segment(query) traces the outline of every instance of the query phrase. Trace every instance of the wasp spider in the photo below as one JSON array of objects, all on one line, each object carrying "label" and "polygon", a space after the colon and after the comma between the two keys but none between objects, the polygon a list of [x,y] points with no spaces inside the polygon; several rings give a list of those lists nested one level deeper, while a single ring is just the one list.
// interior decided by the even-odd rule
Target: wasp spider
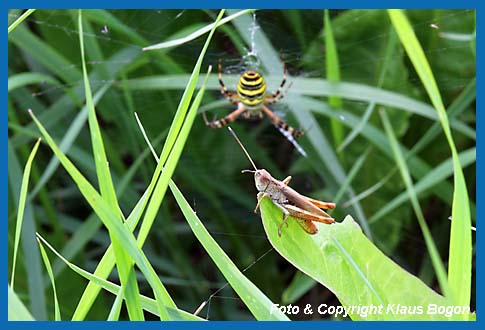
[{"label": "wasp spider", "polygon": [[221,92],[226,99],[233,104],[237,104],[237,109],[221,119],[210,122],[206,119],[205,112],[203,115],[206,125],[215,128],[220,128],[235,120],[242,115],[246,118],[257,117],[262,118],[264,113],[280,131],[284,135],[300,150],[301,149],[293,138],[301,136],[304,131],[297,130],[287,124],[281,119],[271,110],[266,106],[274,104],[283,98],[291,85],[287,89],[283,94],[282,90],[286,82],[286,65],[283,63],[284,68],[283,73],[283,80],[275,93],[267,94],[267,85],[262,75],[258,72],[253,70],[249,70],[243,73],[240,77],[237,86],[237,93],[229,92],[222,80],[222,66],[220,58],[218,65],[218,77],[221,88]]}]

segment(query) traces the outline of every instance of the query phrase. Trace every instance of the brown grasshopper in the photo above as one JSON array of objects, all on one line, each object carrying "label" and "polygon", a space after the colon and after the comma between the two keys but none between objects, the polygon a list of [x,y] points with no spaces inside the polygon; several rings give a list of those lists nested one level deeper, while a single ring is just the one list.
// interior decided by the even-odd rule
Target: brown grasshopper
[{"label": "brown grasshopper", "polygon": [[321,209],[334,209],[336,205],[332,203],[316,200],[306,196],[302,195],[287,185],[292,180],[290,175],[282,181],[273,178],[269,172],[264,169],[258,169],[251,158],[249,154],[240,141],[232,129],[229,126],[228,129],[241,147],[255,170],[243,170],[242,173],[254,173],[255,184],[258,191],[257,198],[258,202],[254,211],[256,214],[260,206],[261,202],[264,197],[269,197],[273,202],[283,213],[283,220],[278,229],[278,235],[281,236],[281,231],[284,224],[288,226],[287,220],[290,215],[295,218],[300,226],[309,234],[315,234],[319,231],[313,221],[329,224],[335,223],[334,219]]}]

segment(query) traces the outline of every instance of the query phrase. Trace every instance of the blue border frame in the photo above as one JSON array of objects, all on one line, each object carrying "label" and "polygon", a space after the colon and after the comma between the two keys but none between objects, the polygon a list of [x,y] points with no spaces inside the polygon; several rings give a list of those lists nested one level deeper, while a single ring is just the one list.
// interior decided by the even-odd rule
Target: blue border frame
[{"label": "blue border frame", "polygon": [[[212,1],[205,3],[193,0],[186,0],[182,3],[140,0],[135,3],[122,3],[118,1],[68,1],[51,0],[37,1],[10,0],[0,2],[4,13],[10,8],[76,8],[139,9],[164,8],[180,9],[185,8],[221,8],[228,5],[232,8],[296,8],[307,9],[330,8],[336,9],[359,8],[406,8],[421,9],[444,8],[477,8],[477,36],[481,35],[482,26],[479,22],[481,17],[480,1],[460,0],[462,1],[438,0],[419,1],[415,0],[401,1],[359,1],[355,0],[325,1],[318,2],[310,0],[290,1],[286,0],[246,1]],[[444,329],[465,328],[475,328],[479,326],[481,317],[477,316],[477,322],[391,322],[382,322],[378,323],[372,322],[291,322],[293,323],[220,321],[200,323],[178,322],[168,322],[164,323],[152,322],[137,323],[127,322],[84,322],[80,323],[52,322],[38,322],[32,323],[7,321],[7,286],[4,297],[0,304],[4,313],[2,325],[13,329],[38,328],[58,328],[67,326],[81,329],[102,327],[106,329],[134,328],[143,327],[171,329],[189,328],[194,329],[201,327],[209,329],[220,329],[228,327],[247,330],[248,327],[259,327],[281,329],[292,329],[296,327],[303,329],[314,329],[329,326],[340,328],[348,328],[356,326],[366,328],[382,327],[417,328],[439,327]],[[8,216],[8,173],[6,157],[7,153],[8,125],[7,110],[1,122],[2,128],[7,135],[7,139],[0,141],[5,158],[0,164],[5,181],[0,190],[0,197],[6,220]],[[483,175],[480,170],[480,155],[484,151],[480,139],[483,123],[483,114],[477,111],[477,165],[476,174],[477,185],[476,192],[477,196],[482,195],[483,188],[481,184],[483,180]],[[7,242],[5,242],[2,257],[4,283],[8,283],[8,273],[7,269],[8,261]],[[6,48],[1,54],[3,62],[2,70],[7,76],[8,58],[8,52]],[[477,95],[480,95],[480,85],[481,67],[477,60]],[[477,311],[482,290],[481,283],[477,279]],[[483,213],[481,204],[477,198],[477,218],[479,219]],[[4,84],[3,104],[7,103],[7,84],[5,79]],[[480,39],[477,39],[476,52],[478,59],[481,52]],[[477,254],[476,262],[478,276],[482,257]],[[2,44],[8,47],[8,35],[4,34],[4,39]],[[6,227],[8,221],[4,223],[4,233],[8,232]],[[6,28],[7,15],[3,19]]]}]

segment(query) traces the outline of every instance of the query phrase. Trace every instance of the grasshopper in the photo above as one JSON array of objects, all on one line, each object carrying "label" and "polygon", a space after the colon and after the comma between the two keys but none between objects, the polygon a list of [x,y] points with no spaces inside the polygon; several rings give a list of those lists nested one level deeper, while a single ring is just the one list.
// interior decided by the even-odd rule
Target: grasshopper
[{"label": "grasshopper", "polygon": [[281,181],[273,178],[269,172],[264,169],[258,169],[249,154],[240,141],[232,129],[227,127],[248,158],[254,169],[255,170],[243,170],[242,173],[254,173],[255,184],[258,191],[257,197],[258,201],[254,211],[256,214],[260,206],[261,202],[264,197],[269,197],[273,202],[283,213],[283,220],[278,228],[278,236],[281,236],[282,227],[285,223],[288,226],[287,220],[290,215],[297,220],[299,225],[309,234],[315,234],[319,231],[313,221],[329,224],[335,223],[335,220],[322,209],[335,209],[335,203],[319,201],[303,195],[288,186],[292,177],[290,176]]}]

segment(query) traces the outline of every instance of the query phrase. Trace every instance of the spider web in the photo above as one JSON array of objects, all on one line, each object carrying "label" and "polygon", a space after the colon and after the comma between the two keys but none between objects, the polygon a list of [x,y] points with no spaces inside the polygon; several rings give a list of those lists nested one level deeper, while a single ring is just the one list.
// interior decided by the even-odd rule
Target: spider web
[{"label": "spider web", "polygon": [[[276,13],[272,11],[257,11],[253,16],[253,25],[247,32],[253,41],[258,33],[265,33],[287,63],[289,72],[296,77],[326,77],[325,56],[323,45],[313,45],[315,51],[303,54],[301,45],[319,38],[322,28],[322,11],[301,11],[304,30],[308,32],[307,37],[295,35],[288,26],[281,25],[271,17]],[[372,75],[366,76],[363,72],[383,65],[384,57],[369,52],[367,45],[376,44],[389,37],[390,31],[375,28],[375,34],[359,37],[358,24],[373,17],[372,11],[361,11],[334,26],[338,46],[338,36],[346,30],[356,29],[354,40],[347,40],[340,59],[341,79],[345,81],[373,85],[377,83]],[[151,45],[174,37],[168,31],[182,28],[201,16],[190,10],[135,10],[122,12],[122,20]],[[424,45],[426,56],[431,60],[468,48],[473,31],[454,31],[457,21],[468,18],[473,12],[469,10],[448,11],[437,20],[432,19],[412,25],[417,34],[426,30],[435,31],[437,39],[447,40],[446,46],[431,42]],[[205,64],[216,64],[218,58],[223,57],[224,74],[239,74],[250,68],[256,68],[260,65],[258,44],[251,42],[241,55],[224,31],[214,35],[214,43],[222,47],[210,48],[205,60]],[[61,40],[70,40],[77,48],[78,40],[77,23],[67,11],[56,10],[29,17],[23,24],[33,31],[42,31],[62,36]],[[187,289],[203,284],[208,286],[205,315],[209,320],[215,305],[232,305],[231,311],[244,311],[237,315],[241,318],[250,318],[241,305],[240,299],[232,293],[223,279],[203,283],[180,277],[177,285],[185,285]],[[14,107],[18,110],[35,107],[37,103],[48,104],[69,88],[83,85],[83,80],[54,85],[40,84],[30,87],[30,94],[24,94],[25,98],[22,102],[14,101]],[[141,48],[148,45],[131,42],[121,35],[108,23],[97,22],[91,31],[84,31],[85,40],[96,39],[106,48],[110,47],[131,49],[135,52],[142,52]],[[440,70],[434,70],[440,90],[447,93],[457,93],[465,87],[475,72],[465,72],[461,75],[439,74]],[[202,37],[169,51],[183,63],[194,63],[206,38]],[[155,112],[175,105],[161,97],[156,100],[145,98],[145,92],[133,91],[135,108],[148,112]],[[262,261],[272,251],[264,235],[254,235],[263,242],[256,257],[242,265],[246,274],[251,269],[251,274],[265,271]],[[45,71],[40,64],[26,56],[27,60],[9,56],[9,68],[12,72]],[[134,65],[132,56],[115,60],[93,59],[88,62],[90,68],[109,65]],[[253,232],[244,233],[228,232],[216,227],[208,230],[217,238],[253,236]],[[121,85],[122,79],[113,80],[99,79],[89,80],[94,90],[108,83]],[[405,230],[402,235],[415,242],[415,251],[423,251],[424,243]],[[80,60],[73,60],[71,64],[56,69],[65,73],[81,67]],[[286,120],[288,111],[283,101],[274,107],[275,112]],[[145,56],[142,65],[149,66],[159,65],[153,57]],[[420,83],[419,77],[409,77],[407,89],[411,89]],[[227,174],[222,179],[240,182],[247,179]],[[274,137],[261,141],[262,145],[270,145],[280,137]],[[215,17],[213,12],[207,11],[207,20],[200,24],[207,24]],[[301,63],[319,63],[318,67],[305,68]],[[20,14],[10,11],[9,23],[17,18]],[[198,304],[189,302],[186,310],[195,310]],[[261,131],[269,125],[264,123],[255,130]],[[391,90],[398,90],[401,86],[386,86]],[[332,16],[338,16],[343,12],[331,11]],[[275,14],[285,17],[286,12],[279,12]],[[190,72],[191,67],[185,66],[186,71]],[[58,194],[65,195],[66,191],[59,191]],[[353,55],[349,48],[356,49]],[[225,47],[227,51],[216,51]],[[381,55],[383,50],[375,50]],[[226,86],[234,91],[234,86]],[[267,86],[274,90],[276,86]],[[366,106],[355,102],[357,106]]]}]

